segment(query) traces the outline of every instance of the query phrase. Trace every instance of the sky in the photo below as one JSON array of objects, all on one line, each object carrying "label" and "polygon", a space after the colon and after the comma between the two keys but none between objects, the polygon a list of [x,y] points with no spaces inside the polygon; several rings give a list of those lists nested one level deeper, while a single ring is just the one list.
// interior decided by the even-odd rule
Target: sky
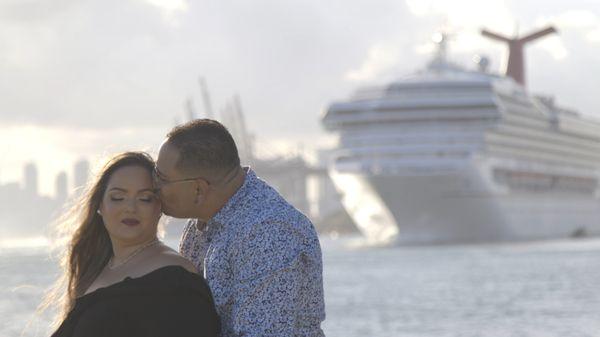
[{"label": "sky", "polygon": [[526,49],[527,82],[530,92],[556,95],[557,103],[576,110],[583,114],[600,116],[600,61],[600,0],[539,1],[482,0],[253,0],[0,0],[0,183],[22,180],[23,165],[32,161],[39,167],[41,193],[53,195],[54,176],[64,169],[71,177],[73,163],[84,157],[96,162],[113,153],[125,150],[147,150],[155,154],[168,129],[185,119],[185,99],[191,98],[199,116],[204,114],[198,81],[200,76],[206,79],[214,109],[218,113],[234,95],[239,94],[249,130],[255,135],[258,153],[269,154],[301,149],[308,155],[318,149],[332,146],[336,139],[321,127],[320,118],[329,104],[346,98],[359,87],[386,84],[423,68],[433,54],[431,36],[441,30],[451,35],[450,59],[471,69],[473,54],[484,54],[490,58],[492,72],[502,72],[506,54],[505,47],[478,35],[482,27],[507,35],[522,34],[553,24],[561,33],[535,42]]}]

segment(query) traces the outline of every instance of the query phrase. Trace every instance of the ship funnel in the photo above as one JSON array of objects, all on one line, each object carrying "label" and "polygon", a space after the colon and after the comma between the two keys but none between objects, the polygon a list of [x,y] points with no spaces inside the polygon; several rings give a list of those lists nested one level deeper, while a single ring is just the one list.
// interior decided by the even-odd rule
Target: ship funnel
[{"label": "ship funnel", "polygon": [[524,54],[523,50],[525,45],[530,42],[549,34],[558,31],[553,27],[549,27],[530,34],[524,37],[507,38],[496,33],[491,32],[485,29],[481,29],[481,34],[486,37],[507,43],[509,48],[509,54],[507,66],[505,73],[505,75],[511,77],[525,88],[525,69]]}]

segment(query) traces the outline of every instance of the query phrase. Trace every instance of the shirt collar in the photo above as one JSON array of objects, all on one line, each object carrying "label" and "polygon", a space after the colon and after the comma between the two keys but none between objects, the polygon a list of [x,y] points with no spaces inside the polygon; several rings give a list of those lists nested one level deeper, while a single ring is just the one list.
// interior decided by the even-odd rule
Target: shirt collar
[{"label": "shirt collar", "polygon": [[253,170],[249,167],[242,167],[245,173],[245,177],[244,181],[242,185],[236,192],[226,203],[208,222],[210,225],[215,224],[223,225],[230,222],[231,218],[239,211],[239,207],[243,207],[243,203],[246,198],[245,197],[249,194],[251,190],[258,178]]}]

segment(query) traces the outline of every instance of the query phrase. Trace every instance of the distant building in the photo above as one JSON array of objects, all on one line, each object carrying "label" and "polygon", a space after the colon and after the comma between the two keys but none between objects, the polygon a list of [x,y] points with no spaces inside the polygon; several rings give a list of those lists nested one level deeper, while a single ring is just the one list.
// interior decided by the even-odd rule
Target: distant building
[{"label": "distant building", "polygon": [[32,196],[36,196],[38,192],[38,173],[36,165],[33,163],[28,163],[24,168],[24,192],[28,195]]},{"label": "distant building", "polygon": [[309,214],[309,206],[307,194],[307,177],[312,173],[311,169],[301,157],[297,157],[285,158],[281,157],[267,160],[255,158],[253,169],[259,177],[263,179],[273,186],[284,198],[294,206],[305,214]]},{"label": "distant building", "polygon": [[61,204],[65,202],[68,196],[67,178],[67,174],[63,171],[57,175],[55,182],[55,198],[57,202],[57,203]]},{"label": "distant building", "polygon": [[74,170],[74,186],[72,186],[76,189],[86,186],[89,175],[90,166],[89,163],[86,159],[82,159],[75,163]]},{"label": "distant building", "polygon": [[21,188],[19,184],[15,182],[11,182],[3,185],[0,185],[0,205],[8,205],[10,200],[14,198],[15,198],[16,195],[22,194],[22,192]]}]

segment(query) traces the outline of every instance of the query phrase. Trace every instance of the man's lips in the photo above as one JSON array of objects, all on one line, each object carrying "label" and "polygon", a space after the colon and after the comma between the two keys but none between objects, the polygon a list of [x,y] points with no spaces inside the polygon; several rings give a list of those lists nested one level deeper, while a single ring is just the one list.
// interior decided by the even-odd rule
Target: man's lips
[{"label": "man's lips", "polygon": [[139,224],[140,222],[139,220],[130,218],[127,218],[120,221],[124,224],[130,226],[134,226]]}]

